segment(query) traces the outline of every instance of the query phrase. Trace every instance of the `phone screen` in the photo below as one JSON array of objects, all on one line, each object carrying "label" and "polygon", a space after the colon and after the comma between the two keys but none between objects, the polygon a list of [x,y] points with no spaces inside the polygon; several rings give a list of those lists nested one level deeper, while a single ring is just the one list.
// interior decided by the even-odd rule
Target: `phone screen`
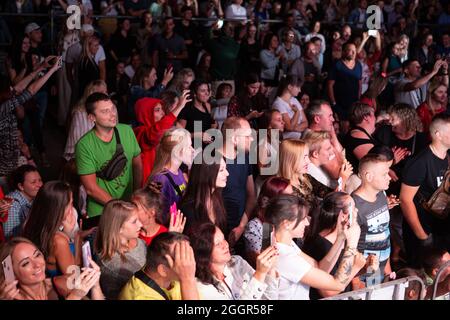
[{"label": "phone screen", "polygon": [[353,218],[353,205],[352,201],[349,205],[348,210],[349,218],[348,222],[349,220],[349,226],[351,226]]},{"label": "phone screen", "polygon": [[90,258],[92,258],[91,250],[89,241],[86,241],[82,246],[82,251],[83,267],[87,268],[90,267],[89,257]]},{"label": "phone screen", "polygon": [[175,201],[170,207],[170,213],[173,217],[173,224],[177,223],[176,222],[177,209],[177,205]]},{"label": "phone screen", "polygon": [[15,277],[12,264],[12,260],[11,255],[8,255],[5,260],[2,261],[2,265],[4,274],[5,280],[6,283],[10,283],[16,280]]},{"label": "phone screen", "polygon": [[217,26],[219,29],[223,27],[224,21],[221,19],[219,19],[217,23]]},{"label": "phone screen", "polygon": [[271,245],[272,245],[272,236],[271,238],[272,232],[272,225],[268,223],[263,223],[263,234],[262,243],[261,252],[263,251]]}]

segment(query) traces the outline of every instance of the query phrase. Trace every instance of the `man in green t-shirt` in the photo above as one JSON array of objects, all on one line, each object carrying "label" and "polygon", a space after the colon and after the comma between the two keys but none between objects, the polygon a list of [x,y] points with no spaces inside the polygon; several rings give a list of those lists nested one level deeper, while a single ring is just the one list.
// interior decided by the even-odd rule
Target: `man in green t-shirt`
[{"label": "man in green t-shirt", "polygon": [[[85,105],[88,118],[95,123],[94,128],[85,134],[78,142],[75,149],[77,170],[82,183],[88,195],[87,210],[89,218],[95,217],[101,215],[105,203],[112,199],[121,199],[128,200],[132,192],[141,185],[142,173],[142,164],[140,155],[141,151],[133,131],[128,125],[118,124],[118,116],[116,107],[107,94],[100,93],[93,93],[87,99]],[[125,167],[117,177],[109,181],[98,177],[97,172],[101,171],[107,164],[116,152],[117,144],[117,139],[114,128],[117,128],[122,146],[127,160]]]}]

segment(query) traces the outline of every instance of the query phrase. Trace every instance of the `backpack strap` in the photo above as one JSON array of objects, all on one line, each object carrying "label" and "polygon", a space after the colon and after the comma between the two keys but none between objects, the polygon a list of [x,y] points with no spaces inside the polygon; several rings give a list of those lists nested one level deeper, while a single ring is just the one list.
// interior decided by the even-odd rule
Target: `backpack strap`
[{"label": "backpack strap", "polygon": [[116,143],[117,145],[121,145],[121,141],[119,133],[117,127],[114,127],[114,131],[116,138]]},{"label": "backpack strap", "polygon": [[178,196],[182,197],[182,192],[179,186],[179,185],[176,184],[169,172],[168,173],[167,171],[163,173],[164,175],[169,181],[172,186],[175,190]]},{"label": "backpack strap", "polygon": [[166,300],[170,300],[166,293],[162,290],[160,286],[152,279],[141,269],[134,274],[135,277],[143,282],[148,286],[157,292]]}]

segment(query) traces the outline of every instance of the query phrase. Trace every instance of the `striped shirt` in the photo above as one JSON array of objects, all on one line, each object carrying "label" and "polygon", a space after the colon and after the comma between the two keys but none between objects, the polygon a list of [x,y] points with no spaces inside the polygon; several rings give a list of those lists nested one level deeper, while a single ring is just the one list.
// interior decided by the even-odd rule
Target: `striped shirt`
[{"label": "striped shirt", "polygon": [[14,199],[11,207],[8,213],[8,220],[3,224],[4,230],[4,234],[6,239],[19,235],[22,228],[23,224],[28,216],[31,206],[32,202],[28,201],[28,200],[20,191],[16,190],[16,191],[11,192],[8,196]]}]

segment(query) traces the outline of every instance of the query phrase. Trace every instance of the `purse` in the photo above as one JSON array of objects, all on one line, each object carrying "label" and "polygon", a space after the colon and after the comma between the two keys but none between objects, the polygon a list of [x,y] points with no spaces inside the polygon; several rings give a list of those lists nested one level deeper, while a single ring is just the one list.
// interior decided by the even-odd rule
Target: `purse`
[{"label": "purse", "polygon": [[101,179],[109,181],[113,180],[122,174],[123,171],[126,166],[128,160],[124,152],[123,147],[121,143],[120,136],[117,128],[114,128],[114,132],[116,137],[116,150],[112,158],[108,162],[100,171],[96,172],[97,177]]},{"label": "purse", "polygon": [[434,216],[439,219],[445,219],[449,216],[450,210],[450,158],[448,156],[449,166],[446,172],[445,172],[443,180],[441,184],[438,188],[432,195],[428,201],[422,201],[422,205],[426,211],[430,212]]}]

